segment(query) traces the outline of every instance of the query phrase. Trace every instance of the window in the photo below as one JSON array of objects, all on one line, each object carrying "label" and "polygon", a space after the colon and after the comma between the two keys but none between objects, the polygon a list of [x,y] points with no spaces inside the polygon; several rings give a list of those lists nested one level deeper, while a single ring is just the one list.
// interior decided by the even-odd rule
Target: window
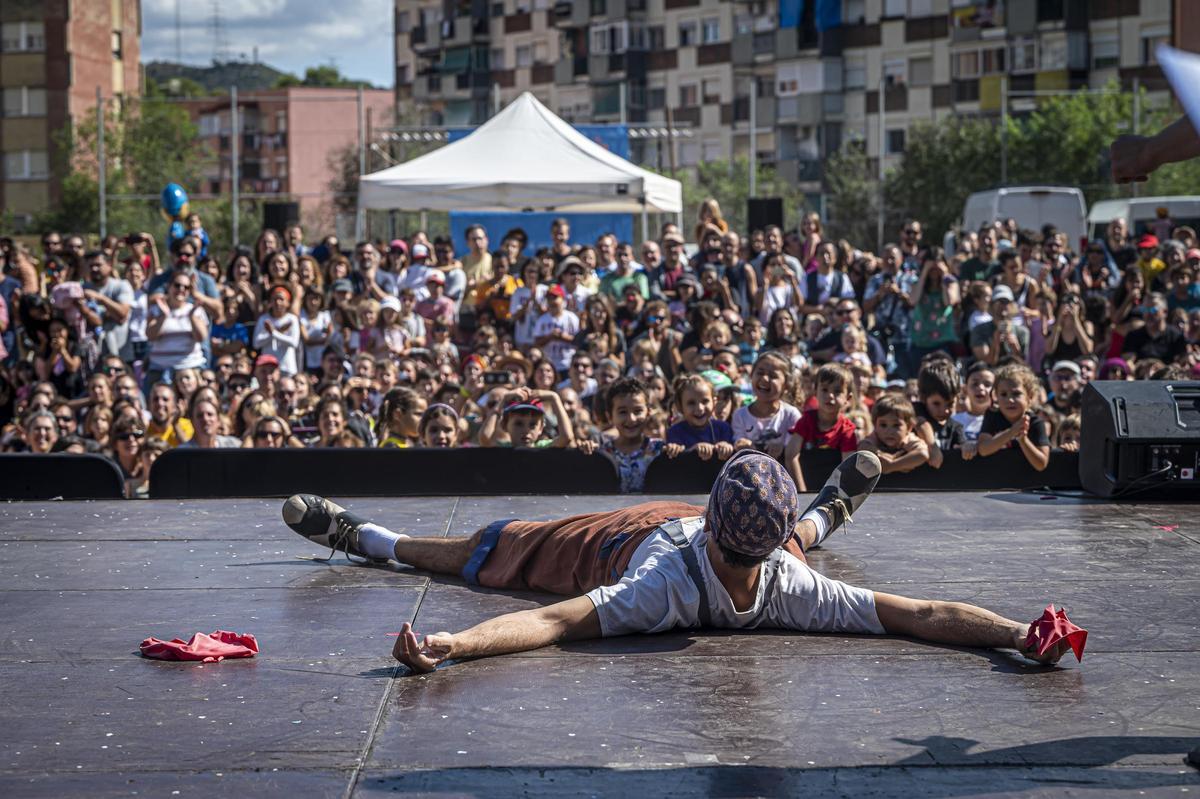
[{"label": "window", "polygon": [[1117,33],[1100,35],[1094,38],[1092,44],[1092,68],[1097,69],[1117,67],[1120,63],[1119,39]]},{"label": "window", "polygon": [[678,47],[694,46],[697,42],[697,24],[696,20],[681,21],[678,28]]},{"label": "window", "polygon": [[516,47],[515,52],[515,66],[519,68],[524,67],[529,67],[533,61],[533,54],[531,46],[525,45]]},{"label": "window", "polygon": [[1005,71],[1005,60],[1006,48],[997,48],[995,49],[987,49],[982,51],[982,72],[985,74],[1001,73]]},{"label": "window", "polygon": [[698,163],[701,155],[701,143],[693,140],[682,140],[679,145],[679,157],[680,165],[685,166],[693,166]]},{"label": "window", "polygon": [[977,78],[980,74],[979,65],[979,55],[978,51],[966,51],[952,54],[952,74],[954,78],[963,79]]},{"label": "window", "polygon": [[902,154],[905,149],[906,130],[902,129],[888,129],[886,132],[886,153],[890,155],[893,154]]},{"label": "window", "polygon": [[494,2],[491,6],[491,16],[496,17],[502,17],[506,14],[504,2]]},{"label": "window", "polygon": [[720,79],[712,78],[702,80],[702,95],[705,104],[715,104],[720,102]]},{"label": "window", "polygon": [[505,69],[505,52],[503,48],[493,48],[491,51],[490,57],[492,68],[497,70],[501,70]]},{"label": "window", "polygon": [[1155,26],[1155,27],[1143,29],[1141,33],[1140,46],[1141,65],[1157,65],[1157,49],[1160,44],[1170,44],[1170,30],[1165,26]]},{"label": "window", "polygon": [[735,16],[734,23],[734,30],[736,35],[743,35],[751,33],[753,29],[753,21],[751,15],[740,13]]},{"label": "window", "polygon": [[275,113],[275,132],[284,133],[287,131],[287,112],[282,110]]},{"label": "window", "polygon": [[590,12],[592,16],[604,16],[607,12],[607,5],[606,0],[590,0]]},{"label": "window", "polygon": [[824,66],[821,61],[813,60],[802,61],[802,62],[778,65],[776,73],[776,82],[775,91],[778,96],[792,96],[803,93],[808,94],[824,91],[825,86]]},{"label": "window", "polygon": [[633,24],[628,26],[628,49],[634,51],[643,51],[647,50],[648,38],[647,28],[641,24]]},{"label": "window", "polygon": [[910,85],[915,86],[928,86],[933,84],[933,62],[931,57],[910,58],[908,69],[908,77]]},{"label": "window", "polygon": [[797,64],[782,64],[777,67],[776,76],[776,92],[777,96],[784,97],[793,96],[799,94],[799,69]]},{"label": "window", "polygon": [[220,130],[220,117],[216,114],[207,114],[201,116],[198,121],[198,128],[200,136],[214,136],[219,134]]},{"label": "window", "polygon": [[13,180],[35,180],[48,178],[48,161],[46,151],[35,151],[25,150],[5,153],[3,165],[4,169],[3,174],[6,179]]},{"label": "window", "polygon": [[1011,55],[1011,69],[1013,73],[1030,72],[1037,70],[1037,48],[1036,41],[1031,38],[1017,39],[1010,47]]},{"label": "window", "polygon": [[720,39],[720,20],[716,17],[705,18],[702,22],[702,43],[706,44],[717,43]]},{"label": "window", "polygon": [[3,100],[2,113],[4,117],[40,117],[46,115],[46,90],[42,88],[16,87],[3,89]]},{"label": "window", "polygon": [[865,62],[860,59],[847,59],[845,62],[843,76],[845,90],[861,90],[865,89],[866,79],[866,71]]},{"label": "window", "polygon": [[698,105],[698,86],[695,84],[684,84],[679,86],[679,106],[684,107],[694,107]]},{"label": "window", "polygon": [[407,11],[398,11],[396,18],[396,33],[408,33],[411,28],[411,24],[410,13]]},{"label": "window", "polygon": [[596,54],[623,53],[627,48],[628,23],[623,21],[615,23],[593,26],[591,30],[591,53]]},{"label": "window", "polygon": [[845,4],[844,19],[846,24],[853,25],[864,23],[865,21],[866,12],[865,7],[865,0],[845,0]]},{"label": "window", "polygon": [[907,12],[907,0],[884,0],[882,16],[885,18],[898,17],[904,17]]},{"label": "window", "polygon": [[907,80],[907,62],[902,59],[883,61],[883,79],[887,87],[904,85]]},{"label": "window", "polygon": [[666,48],[665,27],[661,25],[655,25],[647,27],[647,49],[654,51],[660,51]]},{"label": "window", "polygon": [[723,148],[720,140],[707,140],[703,142],[703,157],[705,162],[712,162],[721,160],[723,155]]},{"label": "window", "polygon": [[650,110],[655,110],[664,108],[666,104],[666,89],[663,87],[653,87],[647,89],[646,107]]},{"label": "window", "polygon": [[123,60],[122,33],[119,31],[112,31],[111,36],[111,48],[114,59],[119,60]]},{"label": "window", "polygon": [[11,22],[0,25],[0,52],[39,52],[45,50],[44,23],[39,22]]},{"label": "window", "polygon": [[287,157],[276,157],[275,173],[278,178],[285,178],[288,176]]},{"label": "window", "polygon": [[933,13],[932,0],[910,0],[910,4],[908,12],[908,17],[917,18],[931,16]]}]

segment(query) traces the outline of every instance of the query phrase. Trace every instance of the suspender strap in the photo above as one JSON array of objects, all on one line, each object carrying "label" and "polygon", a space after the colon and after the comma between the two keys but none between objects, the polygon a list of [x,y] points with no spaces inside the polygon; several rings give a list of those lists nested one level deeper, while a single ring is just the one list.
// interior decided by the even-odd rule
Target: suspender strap
[{"label": "suspender strap", "polygon": [[673,543],[681,552],[690,577],[699,593],[699,619],[702,627],[711,627],[711,610],[706,586],[696,552],[684,533],[682,523],[678,520],[670,520],[661,526],[661,530],[666,533]]}]

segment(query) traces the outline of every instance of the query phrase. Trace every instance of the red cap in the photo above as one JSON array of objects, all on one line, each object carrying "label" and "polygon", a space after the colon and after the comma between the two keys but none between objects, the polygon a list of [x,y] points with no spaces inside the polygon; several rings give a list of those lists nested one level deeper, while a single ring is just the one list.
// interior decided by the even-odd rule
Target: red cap
[{"label": "red cap", "polygon": [[504,416],[513,411],[528,410],[536,412],[540,414],[544,414],[544,407],[540,398],[534,397],[525,402],[522,402],[518,400],[510,403],[504,408],[503,412]]},{"label": "red cap", "polygon": [[426,278],[426,283],[436,283],[444,286],[446,281],[444,274],[439,270],[431,270]]},{"label": "red cap", "polygon": [[265,353],[258,356],[255,362],[255,368],[266,365],[278,367],[279,361],[277,357],[269,353]]},{"label": "red cap", "polygon": [[1139,249],[1158,248],[1160,243],[1157,237],[1152,234],[1145,234],[1138,241],[1137,248]]},{"label": "red cap", "polygon": [[389,249],[392,251],[398,251],[406,253],[408,252],[408,248],[405,242],[400,239],[395,239],[390,242]]},{"label": "red cap", "polygon": [[561,285],[555,284],[548,290],[548,294],[554,296],[565,299],[566,295],[564,290]]}]

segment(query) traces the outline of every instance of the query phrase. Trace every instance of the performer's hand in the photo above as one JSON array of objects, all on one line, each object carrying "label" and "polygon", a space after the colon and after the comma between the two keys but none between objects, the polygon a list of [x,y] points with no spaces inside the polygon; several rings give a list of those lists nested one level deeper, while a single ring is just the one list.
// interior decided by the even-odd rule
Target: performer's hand
[{"label": "performer's hand", "polygon": [[1113,178],[1120,183],[1146,181],[1149,173],[1155,169],[1147,137],[1131,135],[1125,135],[1115,139],[1110,148],[1110,159]]},{"label": "performer's hand", "polygon": [[1015,647],[1022,656],[1046,665],[1055,665],[1071,648],[1068,640],[1064,638],[1051,647],[1045,654],[1038,656],[1036,652],[1037,645],[1026,647],[1025,643],[1029,630],[1032,626],[1024,628],[1026,632],[1018,634],[1015,644]]},{"label": "performer's hand", "polygon": [[452,649],[453,635],[443,632],[425,636],[423,640],[419,641],[410,623],[405,622],[393,648],[393,656],[400,662],[409,667],[412,671],[425,673],[434,671],[438,665],[449,657]]}]

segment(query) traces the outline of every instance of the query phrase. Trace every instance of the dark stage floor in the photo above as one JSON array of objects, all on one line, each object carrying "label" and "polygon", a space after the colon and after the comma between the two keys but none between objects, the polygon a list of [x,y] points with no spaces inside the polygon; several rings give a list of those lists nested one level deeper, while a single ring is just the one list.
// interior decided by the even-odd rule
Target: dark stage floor
[{"label": "dark stage floor", "polygon": [[[1185,764],[1186,753],[1200,745],[1200,535],[1196,506],[1106,505],[1027,494],[876,495],[852,527],[811,558],[815,569],[875,589],[976,602],[1018,619],[1033,619],[1050,600],[1064,605],[1091,634],[1084,664],[1044,670],[1005,654],[934,647],[898,639],[756,633],[631,637],[454,665],[428,676],[408,676],[390,660],[391,632],[410,619],[421,632],[461,628],[495,613],[532,606],[540,597],[499,595],[415,573],[315,563],[296,556],[322,555],[281,525],[276,500],[8,504],[0,508],[0,588],[4,609],[0,647],[0,796],[375,796],[398,792],[450,795],[807,795],[972,797],[1003,794],[1066,796],[1200,794],[1200,771]],[[402,531],[429,536],[467,533],[497,517],[545,518],[633,501],[608,497],[355,500],[350,506]],[[145,661],[134,653],[144,636],[169,638],[220,628],[256,634],[263,650],[258,659],[203,665]]]}]

